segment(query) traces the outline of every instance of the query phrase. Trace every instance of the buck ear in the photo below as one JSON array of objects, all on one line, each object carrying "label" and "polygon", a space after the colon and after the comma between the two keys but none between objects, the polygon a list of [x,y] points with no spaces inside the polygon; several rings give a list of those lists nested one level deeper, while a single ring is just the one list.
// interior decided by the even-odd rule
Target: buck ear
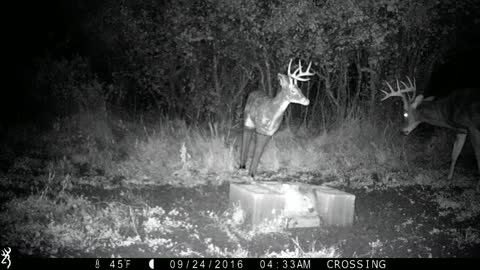
[{"label": "buck ear", "polygon": [[435,96],[430,96],[428,97],[423,99],[423,101],[429,101],[427,102],[434,101],[435,100]]},{"label": "buck ear", "polygon": [[281,88],[288,87],[289,83],[289,79],[286,75],[279,73],[278,72],[278,75],[277,75],[281,86],[283,87]]},{"label": "buck ear", "polygon": [[411,105],[411,106],[414,110],[418,105],[420,105],[423,100],[424,100],[424,96],[423,95],[419,95],[415,98],[414,102]]}]

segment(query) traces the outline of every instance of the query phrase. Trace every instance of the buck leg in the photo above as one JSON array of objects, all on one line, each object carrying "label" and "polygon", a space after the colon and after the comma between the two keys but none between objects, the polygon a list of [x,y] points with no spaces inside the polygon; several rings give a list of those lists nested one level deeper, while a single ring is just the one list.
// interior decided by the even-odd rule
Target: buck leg
[{"label": "buck leg", "polygon": [[246,161],[248,157],[248,153],[251,139],[254,129],[247,128],[245,127],[243,131],[242,145],[241,149],[240,158],[240,164],[239,169],[245,169],[246,167]]},{"label": "buck leg", "polygon": [[270,140],[271,136],[264,135],[257,133],[256,132],[255,141],[255,148],[254,155],[252,161],[250,165],[249,175],[253,177],[256,173],[259,161],[263,153],[265,147]]},{"label": "buck leg", "polygon": [[452,158],[448,179],[452,179],[454,171],[454,168],[459,155],[464,145],[467,134],[462,133],[458,133],[456,136],[456,138],[453,149],[451,157]]},{"label": "buck leg", "polygon": [[[480,130],[474,128],[469,129],[470,133],[472,145],[473,146],[476,158],[479,171],[480,174]],[[480,182],[478,182],[478,184],[477,188],[480,188]]]}]

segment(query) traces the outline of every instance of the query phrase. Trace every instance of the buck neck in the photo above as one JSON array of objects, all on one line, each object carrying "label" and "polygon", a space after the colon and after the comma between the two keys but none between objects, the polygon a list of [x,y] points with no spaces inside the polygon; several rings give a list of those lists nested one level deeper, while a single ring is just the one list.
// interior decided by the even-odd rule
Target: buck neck
[{"label": "buck neck", "polygon": [[437,101],[424,102],[419,104],[415,111],[415,116],[420,122],[424,122],[436,126],[443,127],[457,130],[464,128],[455,125],[451,119],[451,112],[449,111],[448,104],[446,104],[446,100],[441,100]]},{"label": "buck neck", "polygon": [[277,120],[277,119],[282,117],[290,102],[287,97],[287,93],[288,89],[281,88],[279,93],[272,99],[270,108],[269,109],[271,113],[273,113],[272,121],[273,120]]}]

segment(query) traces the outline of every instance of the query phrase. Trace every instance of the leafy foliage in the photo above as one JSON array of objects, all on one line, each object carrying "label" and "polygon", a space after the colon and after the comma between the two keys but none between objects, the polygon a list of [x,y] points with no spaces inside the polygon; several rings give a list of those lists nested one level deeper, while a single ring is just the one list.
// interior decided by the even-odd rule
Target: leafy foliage
[{"label": "leafy foliage", "polygon": [[36,99],[49,101],[51,106],[54,106],[53,111],[66,114],[75,113],[82,111],[90,111],[105,107],[104,84],[99,81],[89,65],[88,60],[79,56],[69,60],[64,59],[56,60],[50,57],[46,57],[38,61],[38,70],[36,78],[34,78],[34,82],[39,91],[35,97]]},{"label": "leafy foliage", "polygon": [[443,53],[452,47],[450,35],[460,27],[454,23],[459,14],[464,15],[464,25],[478,24],[473,10],[478,10],[479,4],[474,1],[434,1],[420,2],[412,0],[350,0],[328,1],[310,0],[262,1],[246,0],[232,1],[224,0],[164,1],[144,0],[135,2],[123,0],[101,3],[83,17],[85,24],[83,30],[95,44],[99,61],[108,67],[104,76],[112,86],[99,90],[109,93],[109,102],[129,108],[151,110],[180,117],[193,122],[209,119],[237,121],[235,111],[242,104],[247,93],[260,88],[273,95],[277,86],[275,73],[283,72],[290,58],[312,60],[318,76],[305,86],[309,97],[316,101],[312,106],[300,109],[307,124],[325,123],[326,115],[335,115],[327,121],[332,123],[360,110],[373,106],[381,82],[392,77],[415,76],[423,89],[434,62],[441,58]]}]

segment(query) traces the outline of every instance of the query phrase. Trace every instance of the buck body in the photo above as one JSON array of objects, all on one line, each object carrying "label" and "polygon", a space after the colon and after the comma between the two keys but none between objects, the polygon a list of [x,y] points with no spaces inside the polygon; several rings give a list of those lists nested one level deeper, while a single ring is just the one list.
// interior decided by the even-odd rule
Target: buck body
[{"label": "buck body", "polygon": [[250,93],[248,97],[244,112],[244,126],[241,151],[240,156],[240,168],[245,169],[250,143],[255,133],[255,144],[253,157],[248,174],[253,177],[256,173],[259,161],[267,144],[270,140],[272,135],[276,133],[279,128],[283,118],[284,113],[290,103],[296,103],[307,106],[310,102],[302,93],[296,84],[296,80],[306,80],[299,77],[314,74],[309,72],[310,64],[305,74],[301,72],[301,65],[299,65],[300,74],[297,74],[298,70],[291,74],[290,71],[291,60],[289,66],[289,75],[278,74],[278,78],[280,83],[281,89],[277,95],[273,98],[269,97],[262,91],[255,91]]},{"label": "buck body", "polygon": [[[244,127],[248,129],[254,129],[257,133],[268,136],[272,136],[279,128],[283,118],[284,113],[291,101],[289,101],[286,91],[281,90],[274,99],[268,97],[263,91],[254,91],[249,95],[245,109]],[[306,106],[309,104],[309,100],[302,95],[302,96],[298,98],[298,103]]]},{"label": "buck body", "polygon": [[[415,96],[416,90],[415,84],[407,76],[410,86],[402,82],[405,88],[401,89],[400,84],[397,79],[397,90],[394,90],[392,86],[387,82],[390,92],[384,91],[385,96],[382,100],[396,96],[402,98],[404,109],[404,115],[407,124],[402,128],[402,132],[406,135],[410,134],[420,123],[424,122],[433,125],[452,129],[457,132],[451,156],[451,163],[448,176],[448,179],[452,179],[456,162],[465,142],[467,135],[469,135],[474,149],[478,168],[480,174],[480,89],[471,88],[459,89],[442,99],[435,101],[430,98],[425,98],[421,95]],[[411,92],[415,93],[412,96],[407,95]],[[477,187],[480,188],[480,180]]]},{"label": "buck body", "polygon": [[468,133],[472,143],[477,161],[478,170],[480,174],[480,89],[475,89],[474,88],[457,90],[447,97],[436,101],[427,101],[423,102],[421,97],[409,109],[407,120],[407,126],[401,130],[407,135],[420,123],[423,122],[433,125],[447,128],[454,129],[457,133],[451,156],[451,163],[448,176],[448,179],[452,179],[456,162],[463,147]]},{"label": "buck body", "polygon": [[403,133],[407,135],[421,122],[425,122],[437,126],[453,129],[460,133],[468,133],[471,128],[480,130],[480,89],[462,89],[452,93],[452,94],[445,98],[434,101],[421,101],[417,106],[413,106],[408,110],[407,126],[402,129]]}]

